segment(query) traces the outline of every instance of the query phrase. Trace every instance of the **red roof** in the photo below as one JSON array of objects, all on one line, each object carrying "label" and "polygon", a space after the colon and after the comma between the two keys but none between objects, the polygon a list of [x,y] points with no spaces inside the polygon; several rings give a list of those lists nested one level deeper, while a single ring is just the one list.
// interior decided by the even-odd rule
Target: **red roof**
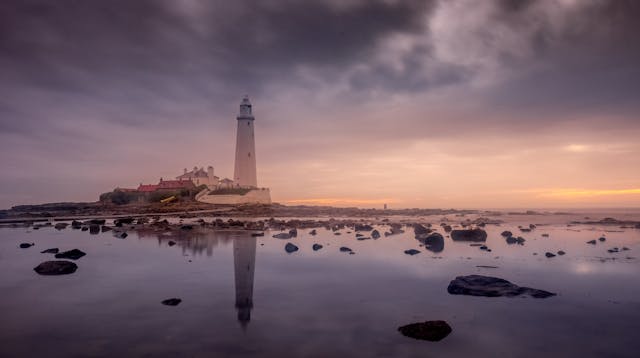
[{"label": "red roof", "polygon": [[157,190],[158,189],[158,185],[150,184],[140,184],[140,185],[137,190],[139,192],[153,192]]}]

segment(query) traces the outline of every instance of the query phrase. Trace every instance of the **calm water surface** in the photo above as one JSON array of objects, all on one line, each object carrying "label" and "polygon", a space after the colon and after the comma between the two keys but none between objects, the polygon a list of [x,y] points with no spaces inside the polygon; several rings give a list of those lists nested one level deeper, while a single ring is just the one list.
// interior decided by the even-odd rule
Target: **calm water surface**
[{"label": "calm water surface", "polygon": [[[579,356],[584,357],[637,357],[640,350],[640,249],[640,229],[587,225],[567,226],[568,217],[551,216],[501,217],[507,223],[487,226],[489,253],[446,237],[443,251],[435,253],[420,247],[409,228],[405,234],[360,241],[346,228],[339,237],[321,227],[315,237],[300,229],[298,237],[286,241],[270,237],[277,232],[267,232],[265,237],[253,238],[245,232],[203,230],[156,232],[150,229],[129,230],[127,239],[117,239],[110,232],[93,235],[79,230],[46,228],[0,228],[0,357],[102,357],[107,356],[174,357],[251,356],[282,357],[327,357],[332,356],[383,357],[497,357]],[[448,295],[446,287],[456,275],[481,274],[502,277],[517,284],[557,292],[558,296],[546,299],[520,298],[491,298]],[[39,252],[52,246],[65,250],[77,248],[88,254],[76,262],[80,269],[70,276],[38,276],[32,268],[53,256]],[[417,341],[400,335],[396,328],[416,321],[445,319],[454,331],[441,342]],[[525,246],[507,244],[499,234],[506,229],[526,238]],[[174,296],[184,300],[176,307],[163,306],[160,301]],[[520,233],[517,225],[540,224],[532,233]],[[301,248],[290,255],[283,250],[288,241]],[[543,253],[564,250],[568,254],[549,259]],[[604,235],[608,240],[595,246],[584,243]],[[354,249],[355,255],[338,252],[341,245]],[[607,249],[626,246],[630,250],[612,254]],[[410,257],[402,251],[414,248],[422,253]],[[28,249],[18,249],[21,242],[32,242],[36,245]],[[442,217],[420,219],[437,225]],[[310,247],[317,242],[325,246],[315,253]],[[481,268],[480,264],[499,268]]]}]

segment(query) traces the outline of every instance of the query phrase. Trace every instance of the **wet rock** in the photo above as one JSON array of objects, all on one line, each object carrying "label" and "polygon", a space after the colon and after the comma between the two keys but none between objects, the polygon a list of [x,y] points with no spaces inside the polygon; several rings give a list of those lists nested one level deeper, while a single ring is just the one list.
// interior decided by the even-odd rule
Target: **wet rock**
[{"label": "wet rock", "polygon": [[511,231],[504,231],[501,233],[501,237],[502,236],[506,238],[512,237],[513,235]]},{"label": "wet rock", "polygon": [[601,237],[598,239],[601,243],[602,242],[606,241],[606,238],[605,237]]},{"label": "wet rock", "polygon": [[107,222],[106,221],[105,219],[90,219],[92,220],[85,221],[84,224],[87,225],[99,225],[97,226],[103,225]]},{"label": "wet rock", "polygon": [[77,260],[86,255],[87,254],[78,249],[72,249],[55,255],[55,258],[60,259],[68,259]]},{"label": "wet rock", "polygon": [[261,237],[265,235],[265,233],[263,232],[254,232],[256,233],[252,233],[251,236],[254,237]]},{"label": "wet rock", "polygon": [[29,247],[36,245],[33,243],[22,243],[18,245],[20,246],[19,247],[23,249],[27,248],[31,248]]},{"label": "wet rock", "polygon": [[486,231],[479,229],[467,229],[465,230],[453,230],[451,233],[451,238],[455,241],[471,241],[478,242],[482,241],[482,242],[486,241],[487,235]]},{"label": "wet rock", "polygon": [[60,251],[59,250],[58,248],[49,248],[51,249],[47,249],[40,252],[43,253],[52,254],[56,254]]},{"label": "wet rock", "polygon": [[281,232],[283,233],[280,233],[273,235],[273,238],[282,239],[290,239],[291,237],[290,233],[286,232]]},{"label": "wet rock", "polygon": [[297,251],[300,249],[297,246],[291,243],[287,243],[285,246],[285,251],[288,253],[292,253]]},{"label": "wet rock", "polygon": [[371,236],[373,239],[377,239],[381,237],[380,232],[378,230],[374,230],[371,232]]},{"label": "wet rock", "polygon": [[81,229],[81,231],[85,232],[83,231],[88,231],[89,228],[86,226],[82,226]]},{"label": "wet rock", "polygon": [[482,245],[478,248],[480,248],[480,250],[488,251],[489,250],[487,246],[486,245]]},{"label": "wet rock", "polygon": [[591,240],[586,242],[589,244],[595,245],[596,244],[596,240]]},{"label": "wet rock", "polygon": [[523,237],[519,236],[518,237],[510,236],[511,237],[507,237],[506,240],[507,244],[515,244],[524,245],[525,240],[526,241]]},{"label": "wet rock", "polygon": [[369,240],[372,238],[370,237],[362,236],[357,238],[358,241]]},{"label": "wet rock", "polygon": [[297,229],[294,228],[294,229],[289,230],[289,233],[290,237],[297,237]]},{"label": "wet rock", "polygon": [[167,245],[171,247],[177,244],[176,243],[176,242],[172,240],[171,240],[167,242]]},{"label": "wet rock", "polygon": [[101,232],[104,232],[102,233],[114,230],[110,227],[106,226],[102,225],[104,226],[101,226]]},{"label": "wet rock", "polygon": [[439,320],[435,321],[429,321],[411,324],[399,327],[398,331],[405,336],[416,339],[436,342],[442,340],[452,332],[452,328],[444,321]]},{"label": "wet rock", "polygon": [[347,247],[340,247],[339,251],[342,252],[352,252],[352,249],[351,249]]},{"label": "wet rock", "polygon": [[631,250],[627,247],[622,247],[622,250],[625,251]]},{"label": "wet rock", "polygon": [[501,278],[478,275],[470,275],[468,276],[459,276],[451,281],[447,289],[448,293],[456,295],[464,295],[490,297],[503,297],[501,296],[512,297],[526,295],[536,298],[545,298],[557,295],[547,291],[525,287],[521,287]]},{"label": "wet rock", "polygon": [[558,252],[557,250],[557,255],[558,255],[562,256],[566,254],[563,250],[559,250]]},{"label": "wet rock", "polygon": [[556,256],[556,255],[550,252],[546,252],[545,255],[547,258],[551,258]]},{"label": "wet rock", "polygon": [[193,226],[191,225],[183,225],[179,228],[182,230],[193,230]]},{"label": "wet rock", "polygon": [[413,226],[415,238],[417,239],[420,237],[426,237],[432,230],[420,224],[414,224]]},{"label": "wet rock", "polygon": [[89,233],[93,235],[100,233],[100,226],[96,224],[91,224],[89,227]]},{"label": "wet rock", "polygon": [[411,255],[412,256],[420,253],[420,251],[415,249],[408,249],[410,250],[405,250],[404,253],[408,255]]},{"label": "wet rock", "polygon": [[36,267],[34,269],[35,272],[41,275],[62,275],[74,273],[77,269],[77,265],[72,262],[59,260],[61,261],[48,261],[41,263]]},{"label": "wet rock", "polygon": [[371,225],[363,224],[356,224],[354,228],[355,231],[371,231],[374,229]]},{"label": "wet rock", "polygon": [[545,233],[541,234],[542,237],[549,237],[549,234]]},{"label": "wet rock", "polygon": [[125,232],[115,231],[113,234],[114,237],[121,239],[124,239],[129,235]]},{"label": "wet rock", "polygon": [[310,231],[309,234],[310,235],[314,236],[317,235],[317,231],[314,229]]},{"label": "wet rock", "polygon": [[82,226],[82,222],[75,220],[73,220],[71,224],[72,229],[80,229]]},{"label": "wet rock", "polygon": [[312,247],[313,251],[317,251],[323,248],[323,245],[315,243]]},{"label": "wet rock", "polygon": [[124,218],[115,219],[113,224],[117,227],[122,227],[124,223],[125,224],[131,224],[134,222],[134,218],[132,217],[128,217]]},{"label": "wet rock", "polygon": [[163,305],[172,306],[176,306],[181,303],[182,300],[179,298],[171,298],[169,299],[164,300],[161,302]]},{"label": "wet rock", "polygon": [[477,268],[486,268],[495,269],[499,268],[498,266],[482,265],[476,265]]},{"label": "wet rock", "polygon": [[68,225],[68,223],[56,223],[54,226],[55,229],[60,230],[66,229],[66,228]]},{"label": "wet rock", "polygon": [[442,226],[442,227],[446,233],[450,233],[452,231],[452,227],[449,225],[445,225],[447,224],[443,225]]},{"label": "wet rock", "polygon": [[444,237],[440,234],[434,232],[423,238],[417,238],[418,241],[424,244],[425,248],[430,251],[436,253],[443,251],[444,247]]}]

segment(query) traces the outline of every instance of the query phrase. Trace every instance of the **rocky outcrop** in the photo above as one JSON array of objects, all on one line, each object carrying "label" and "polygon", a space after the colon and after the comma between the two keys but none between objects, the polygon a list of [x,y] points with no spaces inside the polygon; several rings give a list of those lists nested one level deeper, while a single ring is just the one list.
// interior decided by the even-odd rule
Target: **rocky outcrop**
[{"label": "rocky outcrop", "polygon": [[478,275],[470,275],[468,276],[459,276],[451,281],[447,289],[448,293],[455,295],[465,295],[491,297],[503,297],[501,296],[512,297],[525,295],[537,298],[545,298],[557,295],[547,291],[525,287],[521,287],[501,278]]},{"label": "rocky outcrop", "polygon": [[77,270],[77,266],[75,263],[68,261],[47,261],[40,264],[36,267],[34,269],[35,272],[41,275],[64,275],[73,273]]},{"label": "rocky outcrop", "polygon": [[452,328],[444,321],[438,320],[436,321],[430,321],[415,323],[399,327],[398,331],[405,336],[416,339],[431,341],[439,341],[443,339],[452,332]]}]

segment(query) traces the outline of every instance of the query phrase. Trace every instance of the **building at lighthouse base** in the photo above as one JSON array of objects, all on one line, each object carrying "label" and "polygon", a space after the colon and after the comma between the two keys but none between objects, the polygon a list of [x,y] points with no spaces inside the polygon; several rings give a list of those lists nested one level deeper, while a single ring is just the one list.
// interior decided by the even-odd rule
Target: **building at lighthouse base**
[{"label": "building at lighthouse base", "polygon": [[196,195],[195,199],[200,202],[219,205],[238,205],[251,204],[256,205],[271,204],[270,190],[267,188],[234,188],[230,189],[221,189],[215,190],[205,189]]}]

